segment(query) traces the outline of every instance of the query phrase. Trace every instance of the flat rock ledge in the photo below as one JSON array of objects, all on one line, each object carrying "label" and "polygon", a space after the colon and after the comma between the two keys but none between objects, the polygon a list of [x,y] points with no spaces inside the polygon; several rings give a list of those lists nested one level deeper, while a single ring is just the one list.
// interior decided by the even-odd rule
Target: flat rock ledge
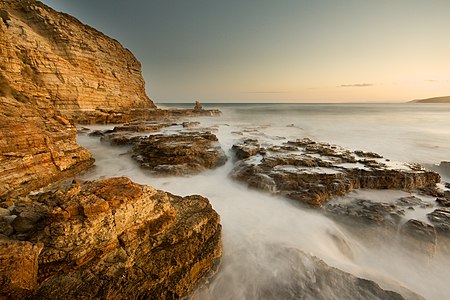
[{"label": "flat rock ledge", "polygon": [[249,187],[265,190],[291,198],[316,207],[322,206],[334,196],[342,196],[355,189],[363,188],[372,189],[391,189],[412,190],[420,188],[433,188],[440,180],[439,174],[423,169],[420,165],[392,162],[375,153],[359,151],[352,151],[333,145],[313,141],[307,138],[276,145],[261,146],[256,139],[247,139],[233,145],[235,156],[237,161],[231,175],[234,178],[247,183]]},{"label": "flat rock ledge", "polygon": [[220,218],[206,198],[199,196],[180,197],[142,185],[135,184],[130,179],[123,177],[90,182],[74,183],[65,189],[29,196],[28,201],[16,202],[14,206],[3,212],[2,220],[12,224],[7,233],[0,234],[0,279],[2,286],[0,298],[17,299],[27,297],[35,299],[172,299],[187,296],[207,274],[211,275],[217,268],[222,254]]},{"label": "flat rock ledge", "polygon": [[[167,122],[136,122],[115,127],[113,130],[101,132],[91,132],[90,135],[101,136],[101,140],[115,146],[132,146],[130,150],[131,157],[138,162],[141,167],[149,170],[156,175],[173,175],[178,176],[183,175],[196,174],[206,170],[216,168],[224,164],[227,160],[227,156],[221,147],[217,137],[211,130],[198,127],[198,123],[194,122],[173,123]],[[169,130],[161,133],[160,129],[174,127],[174,130]]]}]

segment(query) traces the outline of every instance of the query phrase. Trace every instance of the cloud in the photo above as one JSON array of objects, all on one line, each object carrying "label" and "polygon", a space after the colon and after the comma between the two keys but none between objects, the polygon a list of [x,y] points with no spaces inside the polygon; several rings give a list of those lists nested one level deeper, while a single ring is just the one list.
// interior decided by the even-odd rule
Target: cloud
[{"label": "cloud", "polygon": [[440,80],[429,79],[425,81],[427,82],[434,83],[438,83],[439,81]]},{"label": "cloud", "polygon": [[374,86],[374,84],[368,83],[359,83],[355,84],[343,84],[337,87],[344,87],[342,88],[349,87],[369,87]]}]

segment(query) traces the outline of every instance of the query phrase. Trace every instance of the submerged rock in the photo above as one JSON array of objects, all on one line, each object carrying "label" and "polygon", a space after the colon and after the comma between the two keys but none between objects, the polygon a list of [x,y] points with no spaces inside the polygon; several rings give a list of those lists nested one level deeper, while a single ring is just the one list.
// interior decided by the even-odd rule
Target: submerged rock
[{"label": "submerged rock", "polygon": [[396,228],[404,213],[403,209],[395,205],[387,203],[371,202],[373,201],[362,199],[355,199],[349,203],[343,204],[337,203],[339,204],[330,203],[325,206],[326,211],[335,217],[337,217],[345,221],[356,221],[362,224]]},{"label": "submerged rock", "polygon": [[[213,210],[207,199],[200,196],[179,197],[146,186],[135,184],[127,178],[114,178],[80,184],[74,184],[67,189],[36,195],[35,200],[48,207],[50,213],[39,223],[44,225],[41,230],[36,230],[28,239],[27,245],[33,249],[42,250],[38,259],[39,265],[29,269],[26,264],[15,266],[17,273],[24,272],[32,273],[28,290],[32,292],[35,299],[94,299],[134,299],[141,298],[152,299],[179,298],[185,296],[198,284],[200,279],[216,268],[222,253],[221,242],[221,227],[217,213]],[[0,270],[0,274],[5,275],[0,296],[7,296],[10,290],[15,288],[17,282],[6,273],[1,273],[7,266]],[[16,255],[27,255],[21,249],[17,249]],[[5,241],[7,248],[15,241]],[[15,261],[20,262],[18,256]]]},{"label": "submerged rock", "polygon": [[286,196],[293,199],[297,199],[312,206],[321,206],[333,196],[345,195],[354,189],[362,188],[375,189],[395,189],[410,190],[420,188],[434,187],[440,180],[440,176],[436,173],[421,168],[420,166],[390,162],[380,158],[377,154],[359,151],[353,152],[339,147],[313,141],[309,139],[300,139],[302,140],[291,141],[278,146],[267,147],[262,154],[258,152],[258,144],[255,140],[241,142],[234,145],[235,155],[238,160],[231,174],[232,177],[245,182],[250,186]]},{"label": "submerged rock", "polygon": [[442,234],[450,238],[450,208],[444,207],[446,208],[439,208],[428,214],[427,216],[430,221],[435,227],[438,233]]},{"label": "submerged rock", "polygon": [[158,134],[140,138],[138,142],[133,147],[131,151],[133,158],[143,167],[151,170],[157,174],[181,175],[198,173],[204,170],[217,167],[222,165],[226,162],[227,158],[218,141],[216,136],[209,132],[180,132],[180,133],[169,135]]},{"label": "submerged rock", "polygon": [[[328,265],[323,261],[298,249],[285,247],[277,245],[266,245],[255,253],[238,253],[240,257],[233,263],[239,263],[238,271],[230,274],[225,270],[216,276],[209,288],[195,292],[192,299],[305,299],[417,299],[424,298],[393,283],[397,290],[396,292],[383,289],[374,281],[358,277]],[[248,266],[245,261],[251,261],[257,257],[265,263]],[[242,283],[245,288],[236,290],[232,288],[235,281]]]},{"label": "submerged rock", "polygon": [[419,253],[423,253],[430,257],[433,256],[436,250],[437,240],[436,230],[433,226],[419,220],[411,219],[401,226],[400,231],[402,238],[401,240],[405,247],[414,252]]}]

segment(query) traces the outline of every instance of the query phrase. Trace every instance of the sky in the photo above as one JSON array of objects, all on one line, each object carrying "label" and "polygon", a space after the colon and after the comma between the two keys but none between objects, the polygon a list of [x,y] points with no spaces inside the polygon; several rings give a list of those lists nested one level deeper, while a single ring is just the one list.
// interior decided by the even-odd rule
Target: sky
[{"label": "sky", "polygon": [[83,22],[116,39],[133,52],[141,63],[147,93],[156,103],[201,101],[208,102],[401,102],[414,99],[450,95],[450,0],[228,0],[224,1],[208,0],[43,0],[42,2],[57,10],[71,14]]}]

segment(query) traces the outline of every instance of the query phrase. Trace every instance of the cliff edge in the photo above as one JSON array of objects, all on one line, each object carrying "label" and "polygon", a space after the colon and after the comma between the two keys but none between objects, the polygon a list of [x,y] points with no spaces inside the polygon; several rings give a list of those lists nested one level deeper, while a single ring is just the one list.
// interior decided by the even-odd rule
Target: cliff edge
[{"label": "cliff edge", "polygon": [[1,0],[0,5],[0,71],[3,77],[16,92],[34,100],[39,107],[51,107],[60,112],[63,117],[76,121],[85,112],[108,110],[123,111],[133,108],[155,108],[155,104],[146,96],[140,63],[129,50],[123,47],[119,42],[84,24],[73,17],[56,11],[37,1],[31,0]]}]

